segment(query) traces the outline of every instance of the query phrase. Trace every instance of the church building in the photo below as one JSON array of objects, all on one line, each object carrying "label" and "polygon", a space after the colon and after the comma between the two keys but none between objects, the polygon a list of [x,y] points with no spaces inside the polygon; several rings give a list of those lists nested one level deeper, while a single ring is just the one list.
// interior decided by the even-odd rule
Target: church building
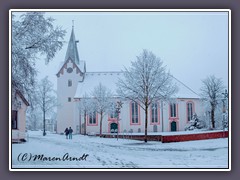
[{"label": "church building", "polygon": [[[97,113],[92,113],[86,117],[86,124],[84,124],[84,118],[79,107],[79,103],[86,93],[89,94],[100,83],[115,93],[117,88],[116,84],[119,78],[123,76],[123,72],[88,72],[86,66],[86,62],[80,60],[77,46],[77,42],[75,38],[74,29],[72,30],[64,62],[60,66],[57,73],[57,96],[59,105],[57,111],[57,133],[64,133],[64,130],[70,126],[75,134],[83,133],[85,128],[88,135],[93,133],[98,134],[100,131],[100,125],[99,121],[100,115]],[[173,81],[177,84],[179,91],[174,96],[170,102],[165,102],[157,101],[150,106],[148,116],[148,132],[184,131],[185,126],[191,119],[194,113],[198,115],[202,115],[204,110],[199,96],[186,85],[184,84],[175,77]],[[144,110],[136,103],[125,99],[119,115],[119,122],[113,112],[110,112],[104,116],[102,126],[102,133],[111,133],[117,129],[119,133],[130,132],[135,133],[144,132],[145,123]]]}]

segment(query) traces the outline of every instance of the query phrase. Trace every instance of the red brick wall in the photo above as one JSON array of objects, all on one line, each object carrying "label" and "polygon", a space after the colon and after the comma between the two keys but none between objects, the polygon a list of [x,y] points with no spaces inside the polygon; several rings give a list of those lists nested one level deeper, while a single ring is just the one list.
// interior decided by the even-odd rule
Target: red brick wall
[{"label": "red brick wall", "polygon": [[170,142],[178,142],[185,141],[198,140],[211,139],[220,138],[224,138],[228,137],[228,131],[224,131],[222,132],[213,132],[209,133],[195,134],[181,135],[167,136],[163,136],[162,135],[161,140],[163,143]]},{"label": "red brick wall", "polygon": [[[158,135],[148,135],[148,141],[162,141],[163,143],[176,142],[187,141],[196,140],[213,139],[220,138],[224,138],[228,137],[228,131],[224,131],[220,132],[213,132],[197,134],[193,134],[177,135],[164,135],[166,136]],[[126,136],[121,135],[117,136],[120,138],[124,138],[138,140],[144,140],[144,135],[130,135]],[[102,136],[106,138],[111,138],[116,137],[114,138],[118,137],[115,135],[115,136],[107,134]]]}]

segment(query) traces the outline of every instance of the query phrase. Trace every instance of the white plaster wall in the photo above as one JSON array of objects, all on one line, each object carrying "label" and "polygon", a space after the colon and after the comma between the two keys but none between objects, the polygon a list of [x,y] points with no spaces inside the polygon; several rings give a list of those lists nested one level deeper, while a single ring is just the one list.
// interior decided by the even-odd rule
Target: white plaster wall
[{"label": "white plaster wall", "polygon": [[[57,96],[59,105],[57,109],[57,133],[63,133],[66,127],[72,127],[72,128],[75,134],[76,132],[76,124],[74,118],[74,100],[73,98],[76,92],[78,81],[82,81],[82,77],[78,74],[76,72],[77,68],[74,68],[72,73],[68,73],[67,70],[68,66],[73,68],[73,64],[71,61],[67,63],[67,68],[64,68],[63,74],[60,74],[60,77],[57,77]],[[68,88],[68,80],[72,80],[72,86]],[[68,97],[71,97],[71,102],[68,102]]]},{"label": "white plaster wall", "polygon": [[[123,107],[121,110],[119,125],[120,125],[120,132],[122,132],[127,129],[127,133],[131,128],[134,132],[138,132],[138,128],[140,128],[143,133],[145,129],[145,114],[144,110],[140,107],[140,118],[141,124],[139,125],[130,125],[130,106],[129,102],[124,102]],[[177,100],[178,108],[178,120],[175,120],[179,123],[177,126],[177,130],[180,131],[184,131],[187,121],[187,112],[186,107],[187,109],[186,103],[190,100],[188,99],[180,99],[182,100]],[[170,127],[169,112],[169,103],[164,101],[163,106],[163,123],[164,129],[163,131],[166,132],[171,131]],[[194,108],[196,113],[199,115],[202,113],[200,100],[196,99],[191,99],[191,100],[194,104]],[[87,132],[90,133],[92,132],[99,133],[100,115],[98,118],[98,126],[87,126]],[[103,120],[103,133],[105,132],[109,132],[109,124],[111,123],[108,119],[108,115],[106,115]],[[153,125],[150,124],[150,110],[149,108],[148,119],[148,132],[153,132]],[[160,110],[160,123],[161,124],[157,125],[157,130],[158,132],[162,132],[162,120],[161,109]]]},{"label": "white plaster wall", "polygon": [[18,109],[17,119],[18,117],[17,128],[19,129],[12,129],[12,139],[26,139],[26,113],[27,107],[26,105],[19,96],[17,96],[17,100],[21,102],[21,107],[22,108]]},{"label": "white plaster wall", "polygon": [[[128,133],[130,129],[132,129],[134,133],[138,132],[138,128],[140,128],[142,133],[144,133],[145,127],[145,114],[144,110],[140,107],[140,120],[141,124],[139,125],[131,125],[130,122],[130,105],[129,101],[124,101],[123,107],[122,107],[120,115],[120,119],[119,124],[121,134],[125,129]],[[184,131],[187,121],[187,102],[191,101],[192,102],[194,103],[194,108],[195,112],[199,115],[201,115],[203,111],[203,109],[201,105],[201,101],[198,99],[179,99],[175,102],[178,104],[178,118],[180,118],[176,121],[180,124],[177,125],[177,131]],[[162,132],[162,123],[164,127],[164,132],[172,131],[171,130],[170,126],[169,113],[169,103],[167,102],[163,102],[163,120],[162,122],[161,108],[159,109],[160,113],[160,123],[157,127],[157,132]],[[106,114],[103,119],[103,123],[102,130],[103,133],[108,133],[109,131],[109,126],[112,121],[109,121],[109,116],[110,115]],[[100,131],[100,116],[98,113],[98,125],[96,126],[87,126],[87,133],[99,133]],[[150,124],[150,114],[151,110],[149,107],[148,120],[148,132],[153,132],[153,125]],[[79,115],[75,115],[75,121],[79,124],[80,119]],[[75,114],[78,114],[79,112],[76,108],[76,104],[75,106]],[[82,115],[82,123],[84,122],[84,118]],[[161,105],[160,102],[159,105]]]}]

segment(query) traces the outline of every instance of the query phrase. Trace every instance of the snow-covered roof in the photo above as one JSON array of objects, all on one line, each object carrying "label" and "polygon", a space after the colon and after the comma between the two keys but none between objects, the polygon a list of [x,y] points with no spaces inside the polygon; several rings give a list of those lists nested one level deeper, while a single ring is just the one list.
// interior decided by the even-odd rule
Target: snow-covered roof
[{"label": "snow-covered roof", "polygon": [[18,90],[16,90],[16,94],[20,97],[25,104],[26,106],[30,106],[29,102],[28,102],[22,93]]},{"label": "snow-covered roof", "polygon": [[[96,86],[100,83],[104,86],[111,90],[111,91],[113,94],[113,95],[117,96],[117,87],[116,83],[117,83],[119,78],[123,78],[123,72],[87,72],[89,73],[85,73],[85,77],[83,82],[79,82],[78,85],[76,93],[74,97],[75,98],[80,98],[84,96],[86,94],[91,97],[91,93]],[[178,88],[178,92],[172,97],[174,98],[200,98],[193,90],[179,80],[174,77],[173,78],[173,83],[175,83],[176,84]]]},{"label": "snow-covered roof", "polygon": [[100,83],[104,86],[111,90],[111,91],[114,95],[118,94],[116,93],[117,87],[116,82],[119,80],[117,79],[123,76],[123,73],[121,72],[87,72],[89,73],[85,73],[84,81],[83,82],[79,82],[78,85],[76,93],[74,98],[80,98],[87,94],[90,96],[94,88]]},{"label": "snow-covered roof", "polygon": [[176,84],[178,88],[178,92],[173,96],[176,98],[200,98],[200,96],[189,87],[185,84],[179,80],[177,78],[173,77],[173,83],[175,83]]}]

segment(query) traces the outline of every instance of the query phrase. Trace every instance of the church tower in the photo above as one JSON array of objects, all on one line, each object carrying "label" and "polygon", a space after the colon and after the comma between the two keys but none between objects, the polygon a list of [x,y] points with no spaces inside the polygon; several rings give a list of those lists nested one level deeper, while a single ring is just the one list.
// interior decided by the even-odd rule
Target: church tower
[{"label": "church tower", "polygon": [[74,27],[73,25],[71,35],[69,40],[64,62],[61,64],[57,74],[57,97],[58,101],[57,114],[57,133],[63,133],[65,129],[70,127],[73,129],[73,133],[77,133],[77,122],[74,121],[74,99],[73,99],[75,95],[78,83],[79,82],[83,81],[85,73],[85,62],[80,60],[78,51],[77,46],[78,41],[76,41],[74,31]]}]

